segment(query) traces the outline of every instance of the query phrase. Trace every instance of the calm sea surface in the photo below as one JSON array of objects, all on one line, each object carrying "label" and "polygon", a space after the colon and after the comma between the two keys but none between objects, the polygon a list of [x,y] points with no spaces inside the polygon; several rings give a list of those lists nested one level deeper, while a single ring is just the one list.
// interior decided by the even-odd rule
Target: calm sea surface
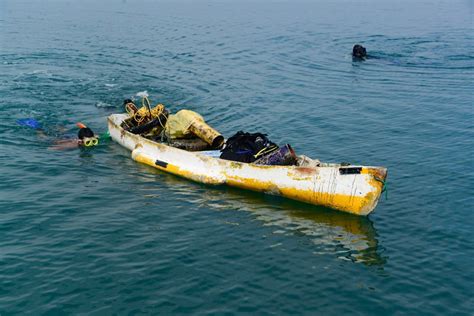
[{"label": "calm sea surface", "polygon": [[[375,315],[472,314],[474,310],[473,181],[474,130],[474,42],[472,1],[417,1],[221,2],[87,1],[0,1],[0,314],[183,314],[320,315],[369,314]],[[122,110],[121,101],[146,89],[153,101],[165,103],[173,112],[185,107],[199,112],[227,137],[239,130],[266,132],[277,144],[291,143],[297,152],[326,161],[386,166],[389,170],[389,194],[368,218],[356,217],[331,210],[236,189],[208,187],[181,179],[131,161],[129,152],[111,141],[91,150],[48,151],[53,138],[76,133],[75,122],[82,121],[101,133],[106,131],[106,116]],[[17,119],[32,117],[42,122],[50,137],[42,138],[32,130],[15,124]],[[355,63],[349,54],[355,42],[364,44],[372,58]]]}]

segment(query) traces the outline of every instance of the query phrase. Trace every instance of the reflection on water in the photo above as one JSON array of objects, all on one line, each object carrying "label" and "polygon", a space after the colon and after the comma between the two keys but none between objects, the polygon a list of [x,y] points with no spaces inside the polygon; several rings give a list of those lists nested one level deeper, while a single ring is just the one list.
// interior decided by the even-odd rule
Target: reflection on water
[{"label": "reflection on water", "polygon": [[216,192],[206,192],[203,196],[208,206],[221,209],[241,210],[251,212],[255,215],[255,218],[263,222],[265,226],[271,226],[276,228],[275,233],[309,237],[311,241],[320,248],[316,253],[324,254],[335,253],[339,258],[371,265],[381,265],[385,263],[385,259],[378,252],[378,243],[376,232],[372,222],[367,218],[343,213],[320,207],[312,206],[278,197],[267,197],[261,194],[230,188],[221,188],[216,189],[226,194],[216,194]]},{"label": "reflection on water", "polygon": [[[174,189],[176,194],[175,198],[180,199],[192,200],[201,206],[217,210],[233,210],[251,212],[257,220],[262,221],[264,226],[276,228],[272,233],[306,237],[317,247],[315,254],[335,254],[338,258],[368,265],[384,265],[387,259],[381,254],[383,249],[378,243],[376,230],[369,218],[349,214],[278,197],[265,195],[260,193],[222,186],[215,187],[198,184],[160,171],[142,164],[143,172],[158,175],[159,179],[154,176],[146,180],[157,181]],[[144,196],[150,197],[150,190],[145,190]]]}]

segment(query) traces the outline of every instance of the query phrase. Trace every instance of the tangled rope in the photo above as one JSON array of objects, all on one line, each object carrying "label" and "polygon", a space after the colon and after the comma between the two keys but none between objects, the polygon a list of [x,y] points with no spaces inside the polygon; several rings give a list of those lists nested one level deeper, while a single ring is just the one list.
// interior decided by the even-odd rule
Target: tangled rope
[{"label": "tangled rope", "polygon": [[165,126],[161,120],[160,116],[164,113],[165,109],[164,104],[158,104],[151,110],[150,102],[148,97],[143,97],[141,103],[142,101],[142,106],[139,110],[133,102],[129,102],[125,104],[125,110],[134,121],[139,125],[143,123],[147,119],[158,119],[160,125],[163,129]]}]

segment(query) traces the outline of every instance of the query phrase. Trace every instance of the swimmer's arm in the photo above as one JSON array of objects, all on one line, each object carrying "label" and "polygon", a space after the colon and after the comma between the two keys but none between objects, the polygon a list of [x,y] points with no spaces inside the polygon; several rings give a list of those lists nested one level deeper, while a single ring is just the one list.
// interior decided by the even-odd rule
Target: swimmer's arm
[{"label": "swimmer's arm", "polygon": [[53,146],[48,147],[48,149],[53,150],[64,150],[77,148],[81,145],[82,141],[78,139],[69,139],[65,140],[58,140],[54,141]]}]

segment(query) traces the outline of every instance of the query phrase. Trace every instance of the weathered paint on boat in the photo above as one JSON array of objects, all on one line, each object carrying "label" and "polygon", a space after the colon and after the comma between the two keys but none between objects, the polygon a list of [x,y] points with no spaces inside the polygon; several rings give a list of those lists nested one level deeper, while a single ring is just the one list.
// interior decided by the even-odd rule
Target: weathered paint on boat
[{"label": "weathered paint on boat", "polygon": [[[359,215],[367,215],[375,208],[382,191],[387,172],[384,167],[351,166],[341,166],[337,164],[330,164],[321,167],[273,166],[258,165],[231,161],[209,157],[195,152],[191,152],[168,146],[128,132],[121,128],[120,123],[127,118],[127,114],[114,114],[108,117],[109,132],[112,139],[132,152],[132,158],[137,161],[167,172],[195,181],[207,184],[220,185],[224,184],[245,189],[283,196],[292,199],[312,204],[319,205]],[[357,170],[357,173],[345,172],[348,170]]]}]

